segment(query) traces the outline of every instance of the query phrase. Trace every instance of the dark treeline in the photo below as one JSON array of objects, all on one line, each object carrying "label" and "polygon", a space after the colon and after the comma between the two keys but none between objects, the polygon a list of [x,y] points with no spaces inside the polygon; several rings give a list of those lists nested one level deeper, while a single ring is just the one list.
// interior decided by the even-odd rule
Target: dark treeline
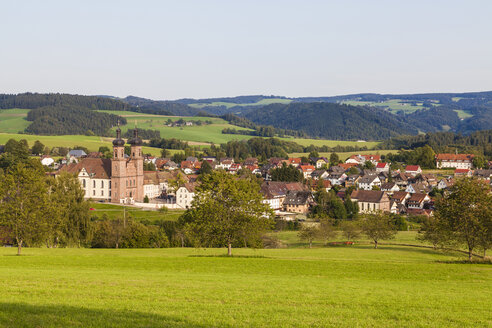
[{"label": "dark treeline", "polygon": [[[138,130],[138,134],[140,138],[145,139],[160,139],[160,130],[144,129],[139,128]],[[124,138],[132,138],[133,136],[133,129],[128,129],[123,135]]]},{"label": "dark treeline", "polygon": [[132,110],[130,105],[121,101],[109,98],[110,97],[88,96],[53,93],[49,94],[31,93],[24,93],[22,94],[0,94],[0,108],[4,109],[15,108],[32,109],[47,106],[72,106],[83,107],[96,110],[122,110],[120,111]]},{"label": "dark treeline", "polygon": [[475,153],[492,159],[492,130],[475,131],[469,135],[463,135],[450,132],[444,132],[428,133],[424,135],[408,136],[403,136],[392,138],[383,142],[380,146],[381,149],[414,149],[428,145],[436,152],[449,152],[453,153],[457,150],[461,153]]},{"label": "dark treeline", "polygon": [[67,106],[60,106],[56,107],[50,106],[46,106],[30,110],[27,116],[27,120],[32,122],[26,129],[27,133],[42,135],[65,135],[70,134],[103,135],[110,135],[109,131],[111,127],[116,125],[119,119],[121,124],[126,124],[126,119],[113,114],[104,113],[93,111],[83,107]]},{"label": "dark treeline", "polygon": [[249,135],[265,137],[272,137],[276,136],[281,137],[288,136],[301,137],[305,137],[308,135],[302,131],[291,130],[280,128],[276,128],[270,125],[267,126],[257,125],[252,122],[246,118],[237,116],[231,113],[226,114],[221,116],[222,118],[231,124],[237,126],[254,130],[254,131],[239,130],[227,128],[222,130],[222,134],[232,134]]},{"label": "dark treeline", "polygon": [[158,139],[154,138],[149,141],[150,142],[145,145],[152,147],[164,149],[176,149],[183,150],[189,148],[188,142],[173,138],[171,139],[164,139],[166,138]]},{"label": "dark treeline", "polygon": [[262,138],[256,137],[248,140],[236,141],[230,141],[226,144],[222,144],[218,146],[213,145],[210,149],[206,148],[203,151],[209,156],[221,157],[216,154],[223,154],[228,157],[232,157],[239,160],[251,157],[258,157],[264,160],[271,157],[276,157],[287,158],[289,153],[309,153],[314,151],[321,152],[351,152],[368,150],[366,146],[361,147],[351,146],[337,146],[333,147],[323,146],[316,146],[312,145],[308,146],[303,146],[291,141],[286,141],[275,138]]},{"label": "dark treeline", "polygon": [[192,116],[196,116],[201,110],[188,106],[188,105],[170,101],[156,101],[148,99],[131,96],[121,99],[132,107],[132,111],[146,113],[150,114],[165,115]]}]

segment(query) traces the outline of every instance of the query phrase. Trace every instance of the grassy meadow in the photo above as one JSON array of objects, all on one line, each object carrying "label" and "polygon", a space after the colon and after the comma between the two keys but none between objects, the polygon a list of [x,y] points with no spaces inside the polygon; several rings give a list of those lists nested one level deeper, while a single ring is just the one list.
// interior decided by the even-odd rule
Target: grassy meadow
[{"label": "grassy meadow", "polygon": [[266,99],[261,99],[260,101],[253,103],[240,103],[240,104],[228,102],[222,102],[200,103],[192,104],[188,105],[191,107],[198,108],[203,108],[209,106],[223,106],[227,108],[235,107],[238,106],[242,107],[257,106],[263,106],[276,103],[284,104],[288,104],[293,101],[291,99],[275,98],[270,98]]},{"label": "grassy meadow", "polygon": [[443,253],[429,249],[387,245],[374,250],[371,245],[359,244],[348,247],[317,247],[309,250],[300,244],[298,248],[276,249],[234,249],[232,258],[223,257],[226,249],[203,249],[183,248],[161,249],[63,249],[25,248],[23,256],[14,256],[16,249],[0,248],[0,288],[2,295],[0,302],[0,327],[382,327],[489,327],[492,323],[492,266],[483,264],[463,264],[452,262],[463,258],[459,253]]},{"label": "grassy meadow", "polygon": [[410,114],[416,111],[421,109],[425,109],[422,102],[417,102],[416,105],[410,103],[400,99],[392,99],[383,102],[363,101],[356,100],[346,101],[342,101],[341,103],[349,105],[358,106],[370,106],[386,108],[386,109],[395,114],[400,111],[402,111],[406,114]]},{"label": "grassy meadow", "polygon": [[184,210],[169,210],[166,212],[162,212],[154,210],[145,210],[136,207],[116,205],[104,203],[92,203],[90,207],[94,209],[89,213],[93,216],[98,216],[100,219],[105,213],[110,219],[121,218],[125,215],[124,210],[126,213],[127,217],[131,217],[136,220],[139,221],[143,220],[156,221],[162,220],[175,221],[184,213]]},{"label": "grassy meadow", "polygon": [[11,109],[1,110],[0,108],[0,133],[17,133],[25,130],[30,123],[30,122],[25,119],[27,115],[27,113],[31,110],[27,109]]}]

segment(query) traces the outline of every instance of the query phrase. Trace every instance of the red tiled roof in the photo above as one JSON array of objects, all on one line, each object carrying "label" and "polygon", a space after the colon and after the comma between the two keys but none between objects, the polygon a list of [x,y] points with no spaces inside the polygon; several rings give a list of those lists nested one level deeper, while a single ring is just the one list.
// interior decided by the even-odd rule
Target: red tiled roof
[{"label": "red tiled roof", "polygon": [[86,170],[88,174],[93,174],[93,178],[104,179],[109,179],[111,176],[111,159],[101,158],[86,158],[77,163],[73,163],[62,167],[59,171],[66,171],[66,172],[79,174],[82,169]]},{"label": "red tiled roof", "polygon": [[470,161],[474,158],[474,154],[451,154],[445,153],[447,154],[438,154],[435,158],[439,161],[445,160],[443,161]]},{"label": "red tiled roof", "polygon": [[387,163],[381,162],[379,163],[378,163],[376,167],[379,168],[385,168],[387,165]]},{"label": "red tiled roof", "polygon": [[407,171],[418,171],[420,168],[420,166],[418,165],[407,165],[405,169]]}]

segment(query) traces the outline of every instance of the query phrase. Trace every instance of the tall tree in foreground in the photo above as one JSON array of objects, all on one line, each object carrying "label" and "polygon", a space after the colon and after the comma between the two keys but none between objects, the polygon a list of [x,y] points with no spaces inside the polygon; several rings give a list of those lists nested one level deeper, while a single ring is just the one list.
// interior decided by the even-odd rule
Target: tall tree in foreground
[{"label": "tall tree in foreground", "polygon": [[21,254],[22,247],[25,243],[30,244],[39,243],[43,238],[46,233],[47,227],[47,218],[49,206],[47,186],[44,180],[44,174],[40,171],[28,168],[21,164],[10,168],[0,181],[0,224],[7,226],[12,232],[14,238],[18,246],[18,255]]},{"label": "tall tree in foreground", "polygon": [[352,241],[360,236],[361,228],[360,230],[359,222],[357,221],[342,221],[340,225],[341,230],[343,235],[347,240],[348,241]]},{"label": "tall tree in foreground", "polygon": [[435,219],[434,232],[447,242],[453,242],[467,246],[469,260],[472,261],[473,250],[477,248],[482,248],[485,253],[492,243],[492,197],[490,193],[490,188],[486,183],[473,179],[464,178],[457,181],[453,186],[448,194],[436,204]]},{"label": "tall tree in foreground", "polygon": [[364,216],[361,221],[361,227],[364,234],[368,237],[374,241],[375,247],[373,248],[377,248],[379,240],[391,239],[395,236],[397,232],[392,219],[388,214],[381,212],[375,212]]},{"label": "tall tree in foreground", "polygon": [[202,184],[196,188],[196,194],[191,207],[186,213],[187,221],[186,225],[197,245],[218,246],[226,246],[228,250],[228,256],[232,256],[232,248],[234,244],[241,245],[246,240],[259,240],[261,234],[273,226],[273,212],[268,204],[263,203],[263,197],[260,192],[260,188],[257,183],[249,179],[237,179],[228,173],[220,171],[216,171],[202,177]]}]

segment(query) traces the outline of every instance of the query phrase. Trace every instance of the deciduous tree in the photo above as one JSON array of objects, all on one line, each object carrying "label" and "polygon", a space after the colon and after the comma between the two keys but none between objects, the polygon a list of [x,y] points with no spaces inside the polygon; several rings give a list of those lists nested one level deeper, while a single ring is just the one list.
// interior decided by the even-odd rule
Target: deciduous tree
[{"label": "deciduous tree", "polygon": [[379,240],[391,239],[395,236],[397,231],[394,224],[392,218],[388,214],[381,212],[374,212],[376,213],[366,214],[361,222],[361,227],[364,234],[374,241],[375,247],[377,249]]}]

